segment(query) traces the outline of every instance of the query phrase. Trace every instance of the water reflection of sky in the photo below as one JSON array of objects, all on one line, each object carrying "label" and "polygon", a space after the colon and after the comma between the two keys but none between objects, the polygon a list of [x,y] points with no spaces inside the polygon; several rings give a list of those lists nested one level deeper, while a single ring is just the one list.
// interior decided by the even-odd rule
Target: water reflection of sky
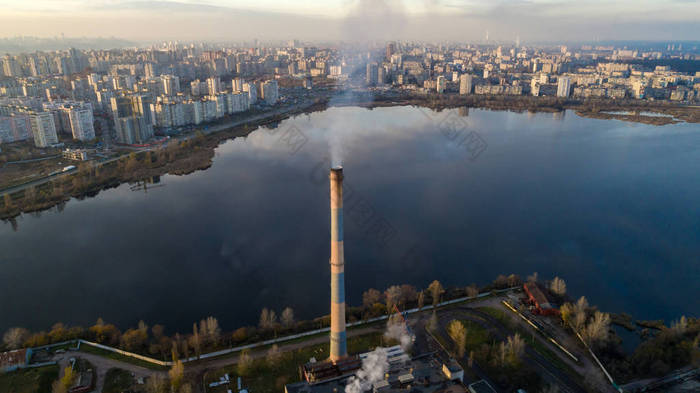
[{"label": "water reflection of sky", "polygon": [[[449,285],[484,284],[499,274],[539,272],[541,277],[562,276],[571,291],[610,311],[628,311],[638,319],[675,318],[681,314],[697,315],[700,303],[695,294],[699,280],[699,175],[695,168],[700,140],[694,125],[655,126],[581,118],[570,112],[563,116],[470,110],[466,118],[455,111],[434,112],[405,108],[336,108],[283,121],[277,129],[262,129],[219,146],[212,168],[185,176],[162,176],[161,187],[133,193],[127,185],[99,193],[98,197],[69,202],[62,213],[45,212],[39,217],[26,215],[19,219],[19,232],[13,232],[9,224],[0,227],[0,298],[14,300],[0,302],[0,331],[13,324],[46,329],[55,321],[88,324],[100,317],[126,327],[142,319],[187,331],[193,320],[212,314],[227,328],[256,323],[260,308],[292,306],[302,318],[326,313],[328,302],[328,194],[326,163],[331,145],[341,142],[347,186],[353,189],[358,207],[346,217],[347,292],[350,303],[359,304],[364,289],[406,282],[423,287],[436,278]],[[489,146],[472,162],[463,148],[447,139],[443,126],[453,116],[470,131],[476,130]],[[375,229],[361,223],[367,211],[395,230],[384,246]],[[300,132],[306,143],[290,145],[284,136],[287,131]]]}]

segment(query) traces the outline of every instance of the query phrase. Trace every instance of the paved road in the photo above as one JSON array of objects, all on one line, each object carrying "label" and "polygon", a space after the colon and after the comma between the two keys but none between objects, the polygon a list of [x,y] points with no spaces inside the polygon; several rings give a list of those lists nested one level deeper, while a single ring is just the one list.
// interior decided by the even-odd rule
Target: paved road
[{"label": "paved road", "polygon": [[[526,354],[551,382],[558,384],[565,391],[576,393],[585,393],[587,390],[581,386],[567,374],[551,363],[531,347],[532,346],[526,345]],[[499,339],[504,339],[512,332],[498,320],[490,315],[475,309],[460,307],[460,311],[465,311],[483,319],[498,330]]]},{"label": "paved road", "polygon": [[[201,382],[206,372],[221,369],[221,368],[238,364],[239,356],[229,356],[227,357],[206,360],[191,364],[187,364],[185,368],[186,373],[195,376],[193,379],[199,382],[195,387],[195,392],[203,393],[207,391]],[[327,333],[323,335],[295,343],[278,345],[281,352],[288,352],[309,346],[320,344],[327,343],[329,339]],[[349,330],[347,335],[350,337],[385,331],[383,326],[374,326]],[[255,351],[251,351],[250,355],[252,359],[264,358],[267,354],[267,348]]]},{"label": "paved road", "polygon": [[[448,323],[456,317],[460,319],[466,319],[478,324],[484,328],[490,331],[500,340],[504,340],[513,333],[498,320],[490,315],[465,305],[439,315],[440,334],[447,339],[446,328]],[[582,387],[568,375],[552,364],[536,351],[527,344],[525,352],[525,360],[541,372],[540,373],[549,383],[558,385],[564,392],[577,393],[586,393],[586,389]],[[484,374],[478,372],[480,371],[477,366],[477,374]]]}]

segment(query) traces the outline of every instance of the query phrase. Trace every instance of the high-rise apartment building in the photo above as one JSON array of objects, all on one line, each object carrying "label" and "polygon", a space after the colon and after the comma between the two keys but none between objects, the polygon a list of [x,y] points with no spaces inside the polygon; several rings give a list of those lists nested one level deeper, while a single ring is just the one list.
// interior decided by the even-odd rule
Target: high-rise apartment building
[{"label": "high-rise apartment building", "polygon": [[469,74],[463,74],[460,77],[459,83],[460,81],[459,93],[462,95],[471,94],[473,90],[473,76]]},{"label": "high-rise apartment building", "polygon": [[438,76],[437,79],[436,87],[436,91],[439,93],[444,93],[446,89],[446,78],[443,76]]},{"label": "high-rise apartment building", "polygon": [[571,79],[568,77],[564,76],[560,76],[558,79],[557,90],[557,96],[560,97],[567,97],[570,95]]},{"label": "high-rise apartment building", "polygon": [[68,109],[70,125],[73,137],[73,139],[84,141],[89,141],[95,138],[93,111],[90,107],[77,107]]},{"label": "high-rise apartment building", "polygon": [[45,148],[53,145],[58,144],[58,140],[54,118],[51,112],[39,112],[33,114],[30,116],[31,128],[34,139],[35,146],[41,148]]},{"label": "high-rise apartment building", "polygon": [[276,103],[279,99],[278,85],[276,80],[270,80],[264,82],[262,86],[262,98],[268,105],[272,105]]},{"label": "high-rise apartment building", "polygon": [[368,63],[366,67],[366,81],[367,85],[373,86],[377,84],[378,72],[378,67],[377,63]]},{"label": "high-rise apartment building", "polygon": [[211,97],[222,91],[221,82],[219,77],[211,77],[207,79],[207,83],[208,93]]},{"label": "high-rise apartment building", "polygon": [[179,76],[171,75],[161,75],[161,79],[163,84],[163,93],[167,96],[175,96],[180,90]]}]

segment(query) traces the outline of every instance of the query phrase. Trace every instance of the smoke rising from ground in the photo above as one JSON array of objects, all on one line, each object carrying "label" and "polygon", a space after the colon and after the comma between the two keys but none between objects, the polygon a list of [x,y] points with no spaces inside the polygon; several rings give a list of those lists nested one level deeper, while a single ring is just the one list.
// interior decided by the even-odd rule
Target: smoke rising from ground
[{"label": "smoke rising from ground", "polygon": [[387,354],[386,350],[382,347],[378,347],[363,360],[362,367],[356,374],[356,375],[350,378],[345,389],[345,393],[362,393],[372,388],[373,384],[384,379],[385,374],[388,370],[389,366]]},{"label": "smoke rising from ground", "polygon": [[402,349],[407,352],[412,346],[415,336],[410,333],[409,332],[405,324],[399,314],[395,314],[391,317],[390,317],[387,323],[387,328],[384,334],[386,338],[398,340],[400,344]]},{"label": "smoke rising from ground", "polygon": [[[386,348],[378,347],[365,358],[362,363],[362,368],[354,376],[350,378],[345,389],[345,393],[362,393],[372,388],[375,383],[384,379],[386,373],[389,369],[389,364]],[[399,314],[395,314],[387,321],[387,328],[384,334],[385,337],[399,341],[401,346],[404,351],[408,351],[413,344],[414,336],[409,333],[405,324]]]}]

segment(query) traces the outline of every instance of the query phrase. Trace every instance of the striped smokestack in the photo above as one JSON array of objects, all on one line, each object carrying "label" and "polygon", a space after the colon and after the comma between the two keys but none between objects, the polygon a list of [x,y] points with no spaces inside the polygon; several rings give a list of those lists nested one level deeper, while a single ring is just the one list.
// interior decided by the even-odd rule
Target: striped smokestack
[{"label": "striped smokestack", "polygon": [[330,196],[331,218],[331,253],[330,257],[331,275],[331,316],[330,339],[330,360],[334,362],[348,355],[347,354],[345,312],[344,281],[344,259],[343,236],[343,189],[342,185],[343,177],[342,167],[335,167],[330,170]]}]

